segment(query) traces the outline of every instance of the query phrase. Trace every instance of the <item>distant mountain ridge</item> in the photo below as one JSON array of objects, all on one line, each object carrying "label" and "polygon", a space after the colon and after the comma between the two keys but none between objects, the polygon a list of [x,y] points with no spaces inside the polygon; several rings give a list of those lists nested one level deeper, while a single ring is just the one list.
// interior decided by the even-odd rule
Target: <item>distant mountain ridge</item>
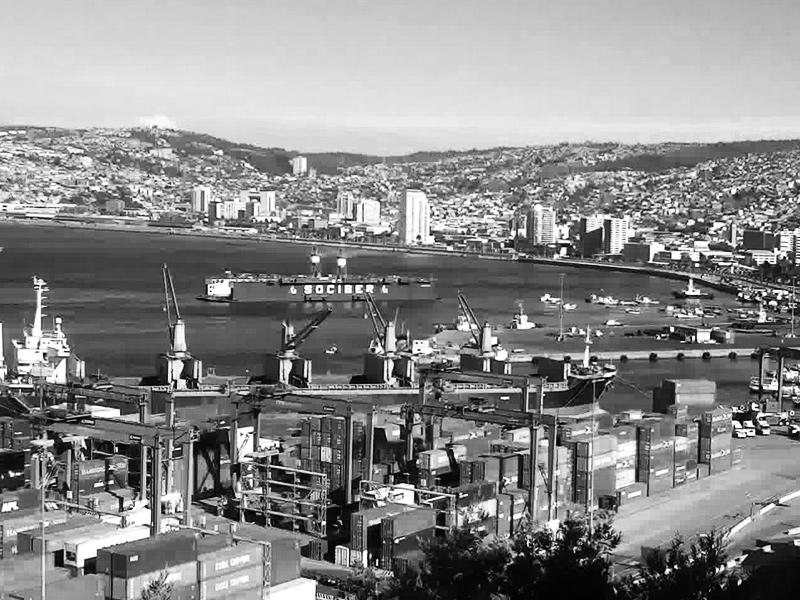
[{"label": "distant mountain ridge", "polygon": [[[322,174],[336,174],[340,169],[361,165],[412,163],[431,163],[463,156],[517,151],[522,152],[523,148],[503,147],[484,149],[438,151],[420,151],[408,155],[384,156],[342,152],[304,153],[298,151],[234,142],[208,134],[181,130],[138,128],[117,128],[142,141],[156,145],[161,140],[167,141],[171,147],[187,156],[212,157],[219,151],[230,157],[245,161],[262,173],[276,175],[291,173],[291,159],[299,155],[307,157],[309,165]],[[758,153],[781,152],[800,148],[800,140],[757,140],[703,144],[693,143],[636,145],[642,150],[617,160],[604,160],[592,165],[574,166],[554,171],[555,176],[578,172],[628,170],[656,172],[682,167],[692,167],[703,162]],[[35,126],[0,126],[0,131],[26,130],[34,135],[41,133],[50,137],[72,135],[89,134],[94,131],[112,131],[112,128],[75,129]],[[617,143],[586,142],[579,144],[562,144],[566,146],[578,148],[612,148],[635,147]],[[662,150],[669,145],[671,150]]]}]

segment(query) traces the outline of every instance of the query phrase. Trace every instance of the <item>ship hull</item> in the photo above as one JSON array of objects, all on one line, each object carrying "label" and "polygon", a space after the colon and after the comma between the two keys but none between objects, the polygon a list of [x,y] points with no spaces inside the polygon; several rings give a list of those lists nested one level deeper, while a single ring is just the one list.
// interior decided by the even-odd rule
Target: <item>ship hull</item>
[{"label": "ship hull", "polygon": [[691,299],[706,300],[714,300],[714,294],[705,292],[698,294],[689,295],[684,292],[678,291],[674,291],[673,294],[676,299],[691,300]]},{"label": "ship hull", "polygon": [[223,293],[210,290],[208,283],[206,293],[197,298],[202,301],[221,303],[250,303],[273,302],[297,303],[338,302],[353,302],[364,301],[369,292],[377,302],[394,301],[432,301],[438,299],[434,284],[415,281],[399,281],[384,282],[379,280],[360,282],[323,282],[263,281],[243,282],[231,281],[225,288]]},{"label": "ship hull", "polygon": [[598,401],[602,395],[611,385],[613,378],[609,377],[598,377],[589,379],[577,378],[571,378],[566,389],[560,390],[546,391],[544,397],[544,410],[550,410],[579,406],[590,405]]}]

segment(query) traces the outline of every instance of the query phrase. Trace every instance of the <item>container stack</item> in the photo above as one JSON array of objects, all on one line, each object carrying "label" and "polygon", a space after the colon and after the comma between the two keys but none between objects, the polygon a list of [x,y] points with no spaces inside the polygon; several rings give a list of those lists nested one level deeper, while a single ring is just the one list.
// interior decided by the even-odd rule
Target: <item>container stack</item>
[{"label": "container stack", "polygon": [[7,490],[14,490],[23,488],[31,484],[31,465],[30,450],[10,449],[0,449],[0,489]]},{"label": "container stack", "polygon": [[[46,584],[46,598],[53,598],[89,600],[102,600],[104,596],[104,582],[103,577],[95,575],[89,575]],[[6,600],[41,600],[41,585],[28,585],[27,589],[15,590],[4,590]]]},{"label": "container stack", "polygon": [[[682,472],[685,473],[685,482],[690,482],[696,480],[697,476],[697,464],[699,441],[699,424],[696,422],[685,422],[683,423],[676,423],[675,428],[676,441],[675,464],[675,470],[676,476]],[[676,477],[676,486],[681,485],[680,477]]]},{"label": "container stack", "polygon": [[198,594],[198,580],[197,547],[195,534],[186,532],[180,532],[161,535],[148,539],[112,547],[98,552],[96,569],[98,573],[105,576],[105,595],[112,600],[134,600],[139,598],[142,592],[152,580],[156,580],[165,572],[173,585],[172,600],[195,599]]},{"label": "container stack", "polygon": [[654,397],[654,412],[665,414],[669,412],[671,406],[675,405],[689,407],[712,407],[716,401],[716,382],[705,379],[664,379],[662,383],[660,390]]},{"label": "container stack", "polygon": [[[708,473],[710,475],[730,469],[732,464],[731,450],[732,436],[732,413],[729,408],[721,407],[703,413],[700,425],[699,450],[698,461],[701,465],[707,465]],[[702,472],[707,468],[702,466],[697,469]]]},{"label": "container stack", "polygon": [[467,523],[486,526],[487,530],[494,530],[497,513],[497,482],[488,482],[484,481],[454,488],[452,492],[456,495],[456,527]]},{"label": "container stack", "polygon": [[449,452],[443,449],[421,452],[418,456],[419,478],[419,485],[422,487],[434,487],[437,483],[437,479],[452,472],[452,458]]},{"label": "container stack", "polygon": [[647,496],[673,488],[674,459],[674,421],[667,419],[646,419],[637,424],[637,450],[636,481],[647,485]]},{"label": "container stack", "polygon": [[431,539],[435,536],[436,520],[436,514],[432,509],[422,508],[381,519],[381,568],[392,571],[406,566],[410,563],[415,565],[422,558],[419,540]]},{"label": "container stack", "polygon": [[572,501],[583,506],[588,506],[590,501],[590,495],[592,472],[592,465],[589,442],[575,442],[570,445],[572,449]]},{"label": "container stack", "polygon": [[610,433],[614,435],[617,440],[615,472],[615,492],[618,492],[636,483],[636,460],[637,452],[636,427],[632,425],[620,425],[612,429]]},{"label": "container stack", "polygon": [[[520,457],[517,453],[493,453],[481,455],[478,461],[473,463],[473,470],[472,479],[467,483],[473,483],[479,481],[497,481],[501,488],[506,485],[510,484],[514,484],[518,482],[519,461]],[[475,464],[482,464],[483,468],[478,468],[477,474],[482,476],[476,477]],[[482,469],[483,473],[479,473]]]},{"label": "container stack", "polygon": [[[330,491],[332,492],[343,489],[352,483],[345,481],[346,440],[347,436],[345,419],[341,417],[323,416],[310,418],[302,423],[302,438],[300,452],[300,465],[302,469],[325,474],[328,478]],[[354,480],[364,477],[367,468],[365,442],[366,437],[363,423],[353,421],[353,441],[352,474]]]},{"label": "container stack", "polygon": [[199,600],[214,600],[231,596],[244,599],[257,597],[253,590],[260,591],[264,581],[264,545],[245,542],[230,545],[227,536],[220,535],[198,539],[197,575],[199,592]]},{"label": "container stack", "polygon": [[[41,573],[41,560],[39,556],[32,556],[18,556],[0,562],[0,596],[7,594],[30,589],[32,582],[39,581]],[[70,578],[70,572],[65,569],[56,568],[49,559],[45,564],[47,581],[49,585],[47,591],[53,593],[47,598],[60,599],[71,598],[59,593],[62,584],[66,583]],[[83,596],[76,596],[77,599]]]},{"label": "container stack", "polygon": [[[26,508],[20,505],[18,510],[0,514],[0,560],[7,560],[20,553],[18,535],[40,528],[41,514],[38,508]],[[45,512],[44,527],[50,527],[65,523],[67,512],[60,510]],[[2,500],[4,505],[16,504],[17,500],[11,498],[8,493],[3,493]],[[80,519],[86,519],[86,522],[96,522],[96,519],[77,515],[71,517],[69,521],[76,521],[80,523]],[[28,551],[30,553],[30,542]]]},{"label": "container stack", "polygon": [[108,489],[123,489],[128,487],[129,462],[127,457],[123,455],[111,455],[105,459],[106,469],[106,478]]},{"label": "container stack", "polygon": [[593,501],[597,500],[600,496],[615,495],[616,491],[616,472],[618,440],[616,436],[607,434],[595,436],[591,443],[591,463],[593,474]]},{"label": "container stack", "polygon": [[30,447],[31,431],[31,422],[27,419],[17,419],[10,417],[0,417],[0,449],[21,450],[25,450]]}]

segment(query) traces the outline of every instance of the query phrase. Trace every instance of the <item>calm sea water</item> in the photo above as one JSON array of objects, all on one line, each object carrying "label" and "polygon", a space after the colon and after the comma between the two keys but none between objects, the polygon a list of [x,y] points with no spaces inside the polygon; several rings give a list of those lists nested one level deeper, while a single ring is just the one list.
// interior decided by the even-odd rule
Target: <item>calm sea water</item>
[{"label": "calm sea water", "polygon": [[[292,319],[300,324],[319,308],[287,305],[223,305],[203,303],[194,298],[202,291],[204,277],[226,269],[291,274],[308,272],[308,247],[277,243],[213,240],[172,236],[1,223],[0,228],[0,276],[2,283],[0,318],[4,325],[4,347],[33,316],[34,300],[31,278],[36,273],[50,284],[47,316],[61,315],[73,347],[87,362],[87,371],[120,376],[146,375],[154,371],[155,355],[166,350],[168,341],[160,265],[167,262],[173,275],[191,351],[222,374],[260,373],[261,355],[278,349],[281,320]],[[560,295],[560,273],[564,272],[564,299],[579,306],[565,317],[565,326],[598,326],[611,317],[632,325],[664,324],[666,318],[651,307],[637,316],[584,303],[584,298],[600,291],[627,299],[641,293],[668,303],[671,291],[682,284],[648,276],[437,256],[425,256],[347,250],[350,272],[428,276],[436,277],[442,301],[399,306],[398,323],[417,337],[432,335],[435,323],[452,323],[458,313],[457,293],[462,290],[480,320],[507,324],[520,301],[531,319],[546,328],[529,332],[502,332],[501,338],[507,347],[561,350],[543,334],[558,329],[558,313],[539,300],[545,294]],[[717,380],[720,400],[741,403],[747,396],[746,384],[757,364],[746,357],[738,361],[630,363],[621,366],[619,383],[604,397],[603,405],[611,410],[650,406],[650,390],[664,377],[706,377]],[[362,356],[372,336],[372,327],[361,305],[335,305],[333,314],[302,348],[304,356],[313,359],[313,373],[347,375],[360,372]],[[596,341],[594,351],[626,349],[634,342],[615,336]],[[334,271],[336,250],[323,250],[323,266]],[[340,353],[326,356],[323,349],[336,342]],[[718,298],[714,304],[733,305],[733,298]],[[384,306],[387,318],[394,315],[396,306]]]}]

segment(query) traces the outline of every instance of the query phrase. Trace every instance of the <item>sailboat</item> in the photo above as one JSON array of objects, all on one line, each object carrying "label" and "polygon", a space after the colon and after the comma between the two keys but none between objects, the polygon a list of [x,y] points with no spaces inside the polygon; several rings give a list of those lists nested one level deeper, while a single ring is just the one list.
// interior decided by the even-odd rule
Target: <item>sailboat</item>
[{"label": "sailboat", "polygon": [[688,285],[684,290],[679,290],[673,291],[673,296],[678,299],[713,299],[715,294],[703,291],[694,286],[694,278],[689,276]]}]

